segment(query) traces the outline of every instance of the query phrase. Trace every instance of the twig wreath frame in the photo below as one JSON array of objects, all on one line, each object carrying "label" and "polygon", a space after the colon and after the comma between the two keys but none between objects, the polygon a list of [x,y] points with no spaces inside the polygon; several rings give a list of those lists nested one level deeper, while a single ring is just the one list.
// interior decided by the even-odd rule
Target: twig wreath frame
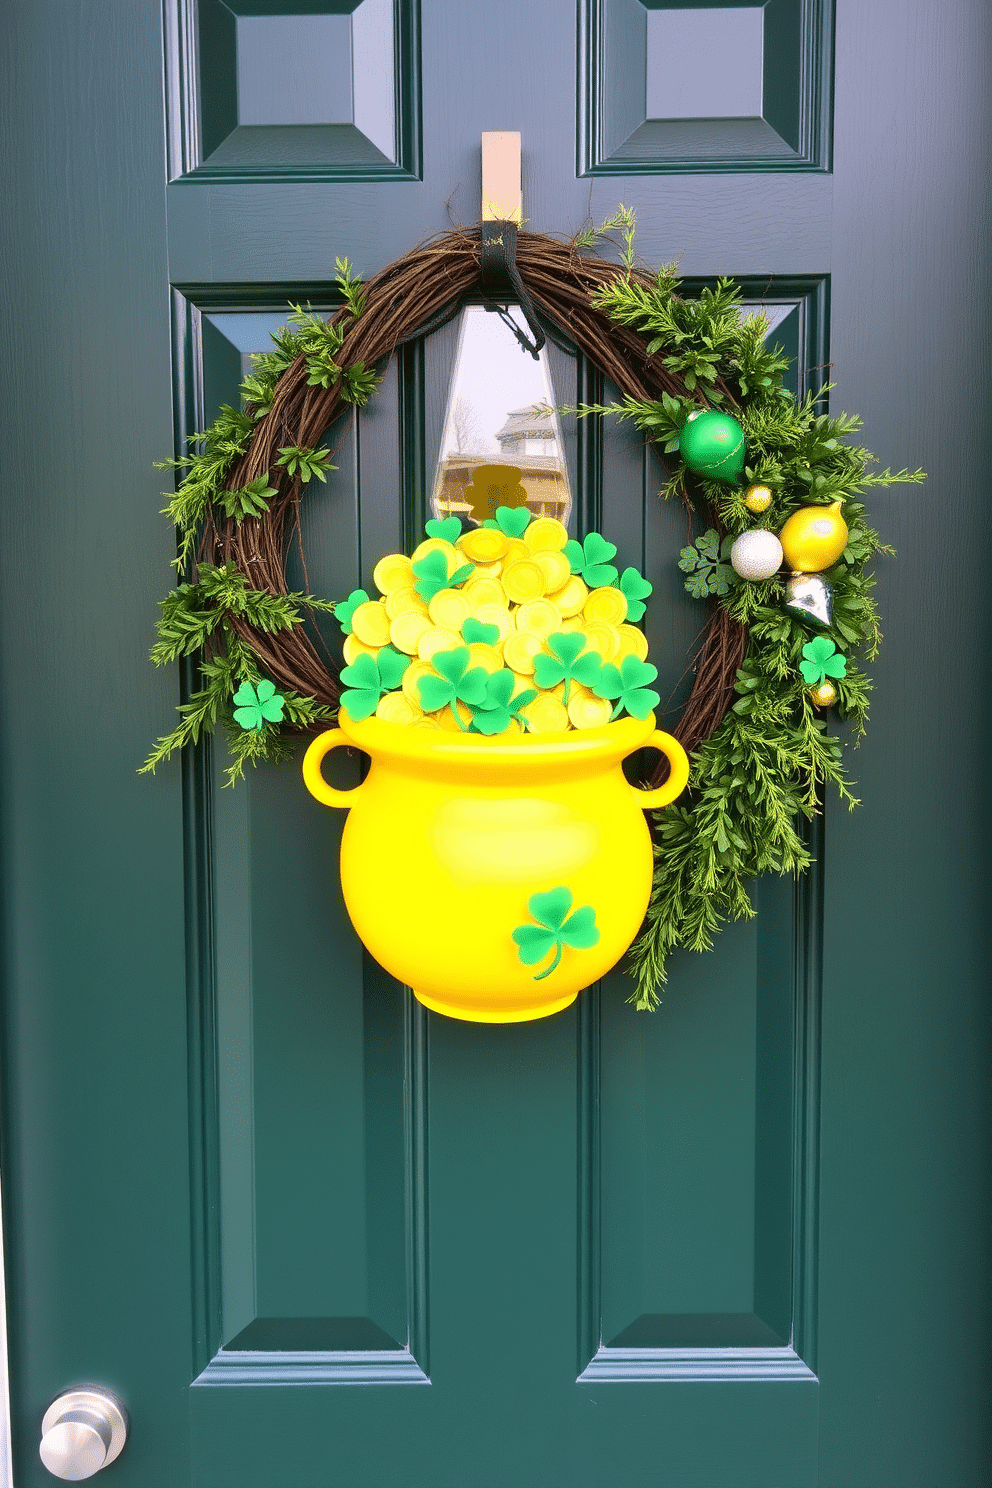
[{"label": "twig wreath frame", "polygon": [[[890,552],[866,523],[859,493],[866,487],[924,478],[922,472],[870,473],[871,453],[847,441],[861,421],[821,412],[822,391],[799,402],[781,385],[788,358],[765,344],[765,318],[741,315],[738,288],[725,279],[693,301],[679,297],[674,267],[651,274],[634,266],[632,214],[623,208],[612,221],[569,242],[521,231],[516,246],[516,270],[540,317],[587,355],[621,393],[621,404],[578,410],[632,418],[674,471],[662,494],[705,507],[711,544],[682,550],[691,593],[711,595],[689,699],[671,730],[693,761],[689,803],[667,808],[657,829],[654,891],[643,933],[630,954],[637,1008],[653,1008],[672,948],[709,949],[721,921],[754,915],[748,881],[759,873],[800,873],[811,861],[796,820],[817,815],[826,781],[853,807],[838,738],[829,733],[811,694],[808,629],[782,604],[786,575],[740,582],[721,558],[728,540],[753,529],[775,532],[800,507],[841,502],[849,540],[829,574],[834,608],[826,647],[844,654],[845,668],[831,699],[839,716],[864,733],[870,681],[854,657],[874,658],[881,640],[867,564],[875,553]],[[164,599],[152,661],[159,665],[199,653],[202,687],[180,705],[180,724],[158,742],[141,769],[147,771],[221,721],[233,752],[232,784],[248,762],[288,757],[292,738],[334,720],[340,693],[337,671],[320,653],[313,611],[334,611],[334,602],[288,591],[286,557],[300,542],[300,508],[305,488],[332,466],[321,441],[345,412],[366,402],[396,348],[448,320],[479,286],[483,253],[479,231],[455,230],[413,250],[362,285],[344,259],[336,265],[344,304],[328,322],[299,308],[242,386],[243,410],[225,406],[208,430],[191,438],[194,454],[165,464],[186,471],[167,509],[182,534],[177,566],[191,575]],[[678,454],[680,433],[693,413],[714,408],[732,414],[744,428],[747,462],[740,485],[690,474]],[[233,693],[259,683],[278,686],[283,706],[248,730],[233,723]],[[584,252],[614,228],[623,234],[620,264]],[[745,501],[745,487],[765,486],[772,500],[757,520]]]}]

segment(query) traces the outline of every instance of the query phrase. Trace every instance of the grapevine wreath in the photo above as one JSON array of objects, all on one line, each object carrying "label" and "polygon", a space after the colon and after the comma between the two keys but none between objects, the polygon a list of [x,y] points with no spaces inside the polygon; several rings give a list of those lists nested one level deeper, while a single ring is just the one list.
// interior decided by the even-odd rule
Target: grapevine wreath
[{"label": "grapevine wreath", "polygon": [[[516,298],[532,321],[565,335],[620,390],[619,404],[578,410],[630,419],[658,449],[671,474],[661,494],[704,512],[707,528],[679,555],[688,590],[709,604],[688,701],[671,731],[691,757],[690,794],[657,818],[655,885],[642,934],[630,954],[637,1008],[653,1008],[672,948],[709,949],[721,921],[754,915],[748,880],[766,872],[798,873],[811,861],[799,824],[817,815],[826,782],[854,806],[838,738],[826,728],[825,708],[864,734],[871,683],[860,662],[876,657],[880,635],[868,566],[875,553],[891,552],[867,523],[860,493],[868,487],[923,480],[922,472],[870,472],[871,453],[850,441],[861,420],[822,412],[823,390],[799,400],[782,387],[788,358],[765,344],[767,321],[742,314],[739,288],[725,278],[695,299],[681,298],[672,266],[650,275],[633,263],[633,216],[623,208],[611,222],[564,243],[538,233],[520,232],[503,303]],[[343,304],[328,322],[299,307],[242,384],[243,409],[224,406],[207,431],[191,437],[192,454],[165,464],[184,472],[167,510],[181,534],[177,566],[184,579],[164,599],[151,658],[156,666],[198,655],[199,684],[180,705],[178,727],[158,741],[143,767],[147,771],[221,722],[232,754],[231,784],[249,763],[288,758],[296,735],[309,735],[335,719],[342,687],[313,617],[337,609],[345,630],[352,606],[310,595],[300,540],[300,500],[333,466],[324,439],[342,416],[369,400],[393,351],[451,319],[466,296],[483,294],[484,232],[456,229],[409,253],[364,283],[339,259],[336,280]],[[585,252],[615,228],[623,235],[619,265]],[[289,592],[285,561],[295,546],[303,560],[304,592]]]}]

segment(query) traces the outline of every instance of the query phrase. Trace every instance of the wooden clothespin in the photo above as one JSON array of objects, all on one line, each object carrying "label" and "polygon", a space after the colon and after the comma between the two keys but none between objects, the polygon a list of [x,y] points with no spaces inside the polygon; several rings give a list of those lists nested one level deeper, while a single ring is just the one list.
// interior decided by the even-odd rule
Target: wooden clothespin
[{"label": "wooden clothespin", "polygon": [[509,221],[519,227],[523,223],[521,172],[521,136],[518,131],[482,132],[482,221]]}]

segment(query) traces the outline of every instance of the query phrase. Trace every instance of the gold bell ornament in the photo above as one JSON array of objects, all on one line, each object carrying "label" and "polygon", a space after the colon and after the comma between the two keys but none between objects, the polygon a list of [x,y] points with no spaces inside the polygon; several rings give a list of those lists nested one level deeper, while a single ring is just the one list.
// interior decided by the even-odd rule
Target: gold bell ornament
[{"label": "gold bell ornament", "polygon": [[819,708],[825,708],[833,705],[838,696],[838,690],[830,680],[824,680],[817,686],[809,689],[811,698],[815,706]]},{"label": "gold bell ornament", "polygon": [[749,486],[744,495],[744,503],[748,510],[755,514],[761,514],[768,510],[773,500],[773,493],[768,486],[760,484]]}]

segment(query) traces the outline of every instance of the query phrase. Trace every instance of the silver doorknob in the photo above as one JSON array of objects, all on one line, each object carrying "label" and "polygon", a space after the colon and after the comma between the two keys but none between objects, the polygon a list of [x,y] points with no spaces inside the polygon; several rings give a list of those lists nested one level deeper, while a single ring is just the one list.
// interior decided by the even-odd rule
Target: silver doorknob
[{"label": "silver doorknob", "polygon": [[123,1447],[127,1436],[127,1418],[121,1403],[104,1390],[81,1388],[61,1394],[48,1408],[42,1421],[42,1438],[39,1451],[42,1462],[49,1472],[62,1480],[79,1481],[90,1477],[116,1459]]}]

